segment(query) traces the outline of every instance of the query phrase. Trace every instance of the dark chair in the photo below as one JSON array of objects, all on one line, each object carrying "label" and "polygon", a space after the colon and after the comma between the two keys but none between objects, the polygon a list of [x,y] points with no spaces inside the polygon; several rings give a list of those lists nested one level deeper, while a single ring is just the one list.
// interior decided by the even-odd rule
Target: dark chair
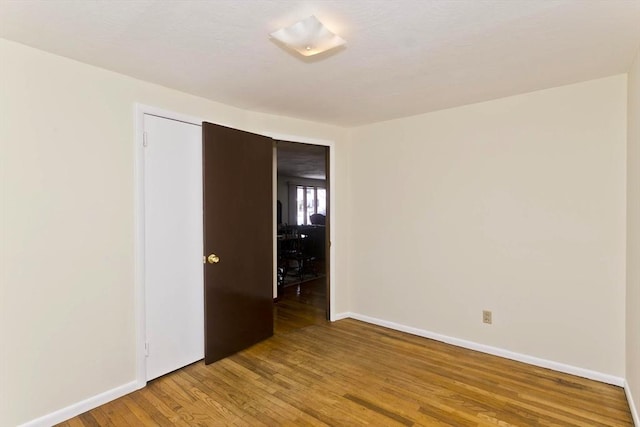
[{"label": "dark chair", "polygon": [[301,234],[299,260],[299,276],[301,281],[304,277],[304,274],[312,274],[317,277],[318,275],[317,255],[318,251],[317,244],[317,239],[311,234],[303,232],[303,234]]},{"label": "dark chair", "polygon": [[326,223],[326,216],[322,214],[318,213],[310,215],[310,220],[312,225],[325,225]]},{"label": "dark chair", "polygon": [[278,259],[278,282],[280,286],[284,285],[287,277],[296,277],[297,281],[302,282],[306,274],[311,274],[318,276],[317,260],[315,246],[315,240],[303,231],[296,228],[296,232],[279,242]]}]

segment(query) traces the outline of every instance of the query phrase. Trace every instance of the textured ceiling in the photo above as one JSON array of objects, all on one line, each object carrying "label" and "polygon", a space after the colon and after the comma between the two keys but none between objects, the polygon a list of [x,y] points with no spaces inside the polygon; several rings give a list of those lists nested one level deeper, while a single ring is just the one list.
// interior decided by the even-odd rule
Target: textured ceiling
[{"label": "textured ceiling", "polygon": [[278,141],[277,146],[277,175],[326,180],[326,175],[325,160],[326,147],[314,145]]},{"label": "textured ceiling", "polygon": [[[640,0],[485,0],[312,0],[242,0],[178,1],[0,0],[0,36],[14,41],[241,108],[347,126],[395,118],[626,72],[640,44]],[[305,59],[292,54],[268,38],[268,33],[313,14],[348,41],[345,49]]]}]

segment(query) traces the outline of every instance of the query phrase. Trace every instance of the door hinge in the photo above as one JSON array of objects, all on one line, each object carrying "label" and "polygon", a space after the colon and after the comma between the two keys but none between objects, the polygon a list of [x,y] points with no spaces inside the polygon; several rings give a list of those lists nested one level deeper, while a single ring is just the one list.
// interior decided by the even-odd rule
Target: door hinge
[{"label": "door hinge", "polygon": [[145,342],[144,348],[145,350],[145,356],[148,357],[149,355],[149,342]]},{"label": "door hinge", "polygon": [[143,132],[143,147],[147,147],[148,145],[148,139],[147,132]]}]

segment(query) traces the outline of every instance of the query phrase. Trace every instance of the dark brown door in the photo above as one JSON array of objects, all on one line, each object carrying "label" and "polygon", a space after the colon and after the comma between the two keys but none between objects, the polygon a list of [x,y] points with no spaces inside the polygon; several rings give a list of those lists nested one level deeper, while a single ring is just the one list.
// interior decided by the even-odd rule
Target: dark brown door
[{"label": "dark brown door", "polygon": [[209,364],[235,353],[273,335],[273,216],[272,171],[273,142],[270,138],[204,122],[203,130],[204,251],[207,258],[204,269],[205,331],[205,363]]}]

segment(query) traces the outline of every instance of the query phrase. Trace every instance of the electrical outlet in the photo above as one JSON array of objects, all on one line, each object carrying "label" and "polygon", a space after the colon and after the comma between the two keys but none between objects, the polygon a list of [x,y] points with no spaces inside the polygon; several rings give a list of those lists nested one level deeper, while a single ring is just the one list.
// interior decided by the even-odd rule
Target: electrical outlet
[{"label": "electrical outlet", "polygon": [[483,323],[488,324],[492,324],[492,312],[488,310],[483,310],[482,315],[483,313],[482,321],[483,319]]}]

